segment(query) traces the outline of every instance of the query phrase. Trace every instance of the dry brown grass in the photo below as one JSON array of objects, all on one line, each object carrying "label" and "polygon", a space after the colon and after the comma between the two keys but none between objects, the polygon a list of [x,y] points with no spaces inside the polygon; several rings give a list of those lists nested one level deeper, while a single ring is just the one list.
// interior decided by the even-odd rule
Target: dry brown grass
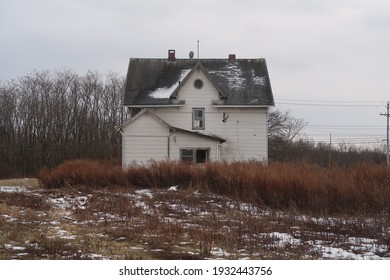
[{"label": "dry brown grass", "polygon": [[288,209],[326,214],[333,213],[378,213],[389,210],[390,200],[390,180],[388,167],[382,165],[362,164],[349,168],[343,167],[335,167],[330,170],[306,162],[288,163],[273,162],[267,166],[258,162],[245,162],[225,163],[209,162],[203,165],[189,165],[176,162],[151,162],[149,166],[133,166],[125,170],[117,165],[93,161],[76,160],[66,162],[56,168],[48,170],[42,170],[39,174],[39,179],[46,188],[57,188],[81,186],[94,188],[105,187],[167,188],[172,185],[179,185],[183,188],[195,187],[233,198],[277,209]]},{"label": "dry brown grass", "polygon": [[[364,252],[366,239],[372,239],[379,250],[374,254],[389,259],[390,222],[386,214],[376,214],[374,219],[362,213],[358,215],[312,216],[296,214],[297,210],[290,205],[290,209],[283,212],[259,207],[202,189],[188,187],[175,192],[155,188],[144,190],[130,187],[114,186],[105,187],[73,186],[68,188],[54,189],[38,189],[16,192],[0,192],[0,259],[154,259],[198,259],[213,258],[236,259],[248,258],[253,259],[314,259],[323,258],[323,248],[339,246],[349,251],[352,245],[356,254]],[[277,233],[282,233],[289,238],[299,239],[299,242],[284,241]]]}]

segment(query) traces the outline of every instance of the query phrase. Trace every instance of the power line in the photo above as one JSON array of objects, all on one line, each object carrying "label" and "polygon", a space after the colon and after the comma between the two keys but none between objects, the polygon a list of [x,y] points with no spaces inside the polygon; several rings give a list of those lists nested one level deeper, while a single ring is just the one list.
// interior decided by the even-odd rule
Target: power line
[{"label": "power line", "polygon": [[320,127],[324,127],[341,128],[382,128],[382,126],[363,125],[355,125],[343,124],[339,125],[327,124],[310,124],[306,126]]},{"label": "power line", "polygon": [[[329,140],[328,135],[331,130],[334,138],[334,144],[361,145],[378,144],[383,142],[383,134],[379,132],[383,127],[378,125],[346,124],[306,124],[300,135],[304,137],[312,137],[314,141],[328,142]],[[276,98],[277,105],[307,106],[308,107],[312,106],[317,107],[337,107],[341,108],[352,107],[367,107],[376,108],[379,114],[379,108],[385,105],[387,102],[380,100],[326,100],[302,99]]]},{"label": "power line", "polygon": [[377,107],[381,106],[381,104],[377,105],[363,105],[355,104],[357,105],[349,104],[329,104],[305,103],[287,102],[277,102],[277,104],[286,105],[301,106],[305,106],[324,107]]},{"label": "power line", "polygon": [[307,125],[308,130],[318,130],[322,131],[327,130],[341,130],[352,131],[356,130],[361,131],[379,131],[377,130],[384,128],[382,127],[352,127],[344,126],[346,127],[328,126],[315,126]]},{"label": "power line", "polygon": [[285,105],[304,106],[309,106],[332,107],[377,107],[382,106],[385,102],[386,101],[372,100],[365,100],[367,101],[359,100],[317,100],[309,99],[311,100],[299,99],[289,99],[277,98],[276,101],[277,104]]},{"label": "power line", "polygon": [[386,101],[380,100],[326,100],[302,99],[292,99],[278,98],[275,100],[285,101],[302,102],[306,102],[325,103],[377,103],[375,104],[382,103],[386,103]]}]

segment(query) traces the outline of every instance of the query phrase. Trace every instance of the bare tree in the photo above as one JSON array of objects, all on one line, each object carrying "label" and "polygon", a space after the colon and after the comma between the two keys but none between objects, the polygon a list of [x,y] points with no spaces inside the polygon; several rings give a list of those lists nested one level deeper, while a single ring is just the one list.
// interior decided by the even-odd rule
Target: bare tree
[{"label": "bare tree", "polygon": [[291,116],[289,111],[283,112],[276,109],[271,109],[268,115],[268,120],[267,124],[268,128],[268,137],[273,138],[277,137],[289,142],[293,141],[296,137],[304,128],[308,124],[302,119],[298,119]]},{"label": "bare tree", "polygon": [[0,85],[0,177],[21,176],[34,175],[42,166],[51,167],[65,160],[77,158],[96,159],[111,159],[120,155],[120,145],[121,137],[115,129],[121,122],[122,110],[121,102],[124,89],[124,77],[118,74],[110,73],[104,76],[97,72],[88,71],[85,75],[79,75],[67,70],[60,72],[38,71]]}]

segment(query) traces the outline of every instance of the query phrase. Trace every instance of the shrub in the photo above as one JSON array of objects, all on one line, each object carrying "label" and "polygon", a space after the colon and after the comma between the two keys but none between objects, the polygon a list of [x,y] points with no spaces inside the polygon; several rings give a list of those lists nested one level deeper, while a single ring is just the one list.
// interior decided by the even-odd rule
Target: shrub
[{"label": "shrub", "polygon": [[202,188],[214,193],[227,196],[236,199],[278,209],[287,209],[292,208],[321,214],[347,212],[377,213],[389,209],[390,205],[390,184],[389,169],[385,166],[369,164],[360,164],[353,167],[334,167],[330,170],[317,165],[304,162],[289,163],[273,162],[268,165],[257,162],[209,162],[203,165],[190,165],[178,162],[170,161],[151,162],[147,165],[134,165],[125,170],[113,163],[79,160],[65,162],[56,168],[40,170],[39,179],[46,188],[59,188],[69,186],[106,187],[113,186],[145,188],[167,188],[172,185],[179,185],[183,188]]},{"label": "shrub", "polygon": [[121,185],[126,185],[126,179],[121,167],[107,162],[79,160],[70,160],[72,161],[67,161],[55,168],[51,169],[43,169],[38,173],[38,178],[46,188],[60,188],[68,186],[75,186],[80,185],[93,187],[98,186]]}]

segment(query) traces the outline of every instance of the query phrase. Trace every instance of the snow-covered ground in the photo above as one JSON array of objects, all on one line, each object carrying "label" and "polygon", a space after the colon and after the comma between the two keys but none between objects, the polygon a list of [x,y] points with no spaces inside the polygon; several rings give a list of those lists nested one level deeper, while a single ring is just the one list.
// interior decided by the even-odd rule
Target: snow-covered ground
[{"label": "snow-covered ground", "polygon": [[318,259],[390,259],[390,229],[388,216],[374,217],[315,217],[259,208],[249,203],[243,203],[224,197],[198,190],[140,189],[118,190],[102,189],[83,191],[69,190],[48,190],[25,186],[0,186],[0,259],[34,259],[71,258],[94,259],[168,258],[233,259]]}]

